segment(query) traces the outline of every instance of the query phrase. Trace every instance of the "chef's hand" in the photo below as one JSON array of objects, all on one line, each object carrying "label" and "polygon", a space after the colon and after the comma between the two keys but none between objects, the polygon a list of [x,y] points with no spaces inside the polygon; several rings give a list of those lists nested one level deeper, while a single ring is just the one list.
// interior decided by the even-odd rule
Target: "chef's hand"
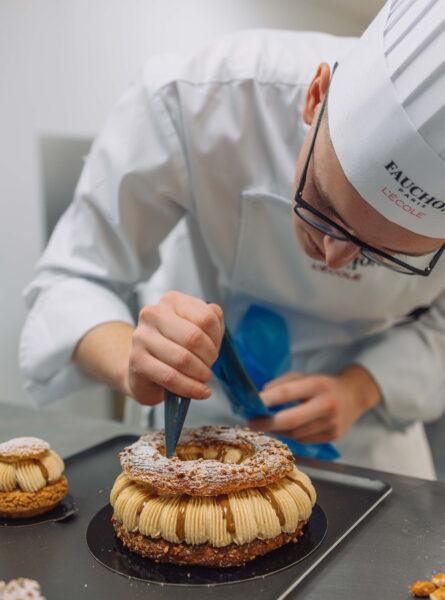
[{"label": "chef's hand", "polygon": [[129,361],[127,388],[130,395],[141,404],[155,405],[162,401],[164,388],[178,395],[196,399],[205,399],[211,395],[211,389],[205,384],[210,380],[212,373],[210,368],[217,358],[224,331],[223,310],[217,305],[207,303],[191,296],[174,291],[170,291],[163,296],[157,305],[144,307],[140,312],[137,326],[133,333]]},{"label": "chef's hand", "polygon": [[251,419],[248,423],[252,429],[271,432],[294,439],[302,443],[321,443],[330,442],[344,435],[359,417],[381,401],[381,393],[375,381],[366,369],[358,365],[351,365],[342,372],[334,376],[319,374],[309,374],[289,373],[269,383],[261,394],[264,403],[269,406],[289,403],[296,400],[302,401],[299,405],[281,410],[270,418]]}]

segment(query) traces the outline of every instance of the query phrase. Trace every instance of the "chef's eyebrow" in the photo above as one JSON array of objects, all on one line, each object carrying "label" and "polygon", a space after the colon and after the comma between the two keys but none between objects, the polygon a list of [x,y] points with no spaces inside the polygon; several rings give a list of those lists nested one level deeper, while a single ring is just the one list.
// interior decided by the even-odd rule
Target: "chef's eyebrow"
[{"label": "chef's eyebrow", "polygon": [[[320,208],[322,208],[322,212],[326,211],[340,221],[341,225],[348,230],[353,230],[344,220],[342,216],[337,211],[333,206],[329,197],[322,188],[315,167],[315,160],[313,160],[313,170],[312,168],[314,187],[317,195],[320,201]],[[393,249],[386,247],[382,247],[381,250],[398,254],[403,254],[407,256],[417,257],[426,256],[437,250],[437,249],[422,253],[414,253]]]}]

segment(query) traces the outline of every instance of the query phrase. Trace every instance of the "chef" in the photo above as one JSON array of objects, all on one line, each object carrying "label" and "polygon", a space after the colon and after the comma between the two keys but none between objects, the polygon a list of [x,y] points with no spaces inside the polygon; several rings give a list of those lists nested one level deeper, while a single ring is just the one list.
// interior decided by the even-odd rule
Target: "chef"
[{"label": "chef", "polygon": [[[235,331],[251,306],[261,306],[283,318],[290,335],[291,370],[273,379],[262,391],[266,405],[283,405],[273,418],[252,420],[249,425],[308,444],[334,442],[345,462],[433,479],[434,470],[422,423],[439,417],[445,408],[445,258],[440,258],[445,240],[445,1],[390,0],[359,40],[317,33],[280,31],[253,31],[233,34],[192,57],[155,57],[147,63],[139,78],[117,104],[89,154],[72,203],[60,221],[24,295],[30,311],[21,337],[20,358],[26,388],[36,404],[42,405],[100,380],[144,405],[157,405],[153,425],[163,425],[158,414],[164,388],[195,399],[187,425],[236,421],[210,376],[226,323]],[[152,298],[160,288],[163,293],[134,317],[128,302],[137,285],[150,279],[159,265],[159,246],[171,231],[160,270],[150,282]]]}]

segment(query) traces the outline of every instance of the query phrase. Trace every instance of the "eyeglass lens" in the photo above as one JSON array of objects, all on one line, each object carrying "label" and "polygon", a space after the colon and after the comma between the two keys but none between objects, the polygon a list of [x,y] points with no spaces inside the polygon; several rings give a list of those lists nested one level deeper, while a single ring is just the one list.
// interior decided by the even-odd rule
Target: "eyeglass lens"
[{"label": "eyeglass lens", "polygon": [[[338,240],[348,242],[350,241],[342,232],[329,223],[323,220],[304,207],[300,206],[296,206],[296,211],[301,218],[309,224],[326,235]],[[376,263],[401,273],[412,273],[408,268],[393,262],[385,257],[371,251],[365,248],[360,248],[362,255]],[[427,255],[416,257],[412,257],[401,254],[394,254],[393,257],[409,263],[412,267],[423,269],[427,267],[434,253],[434,252]]]}]

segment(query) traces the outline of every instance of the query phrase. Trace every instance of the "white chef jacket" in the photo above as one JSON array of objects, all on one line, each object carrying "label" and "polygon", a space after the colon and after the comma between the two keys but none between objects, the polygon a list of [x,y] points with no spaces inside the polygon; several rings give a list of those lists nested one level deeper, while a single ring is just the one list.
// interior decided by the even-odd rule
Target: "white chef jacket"
[{"label": "white chef jacket", "polygon": [[[338,443],[344,461],[428,477],[434,474],[421,422],[436,418],[444,411],[445,305],[445,260],[426,278],[398,274],[362,258],[336,272],[307,256],[299,246],[292,227],[292,184],[297,156],[308,130],[300,115],[307,89],[319,63],[337,61],[356,40],[309,32],[251,31],[231,35],[192,57],[167,56],[150,59],[138,79],[117,104],[91,149],[71,204],[59,222],[38,267],[36,276],[24,292],[30,312],[20,342],[20,361],[27,391],[39,406],[94,383],[69,360],[80,337],[100,323],[117,320],[134,323],[126,301],[139,282],[147,281],[159,266],[159,245],[183,217],[187,226],[171,245],[162,283],[222,304],[229,327],[235,327],[250,304],[263,304],[285,317],[291,336],[293,369],[304,372],[335,373],[354,362],[365,366],[383,391],[384,403],[362,417]],[[188,422],[209,422],[211,413],[221,419],[221,401],[195,402]],[[185,230],[189,253],[174,250]],[[417,307],[429,307],[417,321],[406,316]]]}]

